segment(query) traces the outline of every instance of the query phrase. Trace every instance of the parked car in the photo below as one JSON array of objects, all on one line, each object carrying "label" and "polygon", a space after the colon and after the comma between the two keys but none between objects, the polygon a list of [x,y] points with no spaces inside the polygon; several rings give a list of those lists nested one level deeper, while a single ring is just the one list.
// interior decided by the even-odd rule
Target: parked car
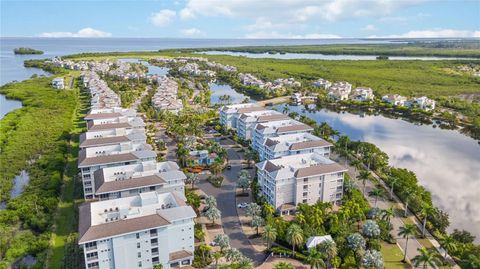
[{"label": "parked car", "polygon": [[233,167],[231,165],[227,165],[227,169],[229,170]]},{"label": "parked car", "polygon": [[217,243],[215,241],[211,241],[213,242],[210,242],[210,246],[217,246]]},{"label": "parked car", "polygon": [[201,200],[205,200],[207,196],[202,194],[203,195],[199,195],[199,197]]},{"label": "parked car", "polygon": [[244,202],[242,203],[240,203],[236,206],[239,208],[243,208],[247,207],[248,203]]}]

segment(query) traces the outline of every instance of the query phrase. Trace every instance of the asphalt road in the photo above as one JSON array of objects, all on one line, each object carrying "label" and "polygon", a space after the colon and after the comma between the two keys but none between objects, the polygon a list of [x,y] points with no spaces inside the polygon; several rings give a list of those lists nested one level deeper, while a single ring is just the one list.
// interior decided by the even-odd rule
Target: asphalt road
[{"label": "asphalt road", "polygon": [[234,145],[234,142],[230,140],[220,140],[219,143],[227,149],[229,163],[232,167],[230,170],[224,169],[224,180],[221,188],[216,188],[207,181],[202,179],[197,185],[200,188],[208,195],[213,195],[217,200],[218,209],[222,212],[221,218],[225,234],[230,238],[230,247],[237,248],[245,256],[253,260],[257,264],[261,264],[267,256],[265,254],[255,251],[247,237],[243,232],[237,213],[236,206],[236,197],[235,186],[239,171],[243,168],[241,162],[242,156],[233,149],[229,147]]}]

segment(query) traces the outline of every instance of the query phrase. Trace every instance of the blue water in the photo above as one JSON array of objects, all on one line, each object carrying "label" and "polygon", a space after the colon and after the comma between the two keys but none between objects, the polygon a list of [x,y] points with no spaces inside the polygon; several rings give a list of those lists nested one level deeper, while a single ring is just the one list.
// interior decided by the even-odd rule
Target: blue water
[{"label": "blue water", "polygon": [[[348,135],[350,139],[370,142],[376,145],[389,156],[390,165],[397,167],[406,168],[416,173],[420,184],[432,193],[433,202],[450,215],[451,229],[456,228],[466,229],[480,238],[480,186],[480,147],[477,141],[454,130],[444,130],[428,125],[418,125],[399,119],[388,118],[380,115],[358,115],[345,112],[339,113],[323,109],[316,111],[305,110],[304,106],[289,106],[289,112],[295,112],[309,117],[320,123],[324,121],[343,135]],[[278,111],[283,111],[284,104],[275,106]]]},{"label": "blue water", "polygon": [[[283,54],[255,53],[244,52],[222,51],[207,51],[205,52],[199,52],[199,54],[214,55],[225,55],[238,56],[250,58],[260,58],[283,59],[305,59],[328,60],[376,60],[376,56],[368,55],[330,55],[310,53],[287,53]],[[391,60],[479,60],[472,58],[464,58],[442,57],[417,57],[397,56],[393,56],[388,58]]]},{"label": "blue water", "polygon": [[247,98],[251,99],[250,100],[249,102],[254,102],[253,100],[248,97],[248,96],[241,93],[235,91],[230,85],[224,84],[210,83],[210,88],[212,92],[210,101],[212,105],[219,103],[219,97],[225,95],[229,95],[231,98],[231,102],[232,104],[241,103]]},{"label": "blue water", "polygon": [[7,99],[4,95],[0,94],[0,119],[2,119],[6,114],[15,109],[17,109],[22,107],[22,103],[20,101],[16,100]]}]

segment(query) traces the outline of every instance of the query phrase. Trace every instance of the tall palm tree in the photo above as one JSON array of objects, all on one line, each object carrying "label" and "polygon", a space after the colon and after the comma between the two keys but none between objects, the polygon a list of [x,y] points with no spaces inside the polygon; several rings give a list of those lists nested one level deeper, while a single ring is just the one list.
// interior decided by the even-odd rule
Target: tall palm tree
[{"label": "tall palm tree", "polygon": [[434,268],[435,268],[442,263],[441,262],[433,251],[428,250],[424,247],[423,246],[420,250],[419,248],[420,254],[413,258],[412,260],[414,264],[415,267],[417,267],[421,264],[422,264],[422,268],[426,269],[428,265]]},{"label": "tall palm tree", "polygon": [[361,162],[357,159],[355,159],[350,162],[350,163],[355,169],[355,173],[358,173],[358,169],[360,168]]},{"label": "tall palm tree", "polygon": [[404,192],[405,200],[405,204],[404,217],[407,217],[408,213],[408,207],[410,200],[415,198],[416,196],[416,192],[415,190],[411,188],[407,188]]},{"label": "tall palm tree", "polygon": [[212,259],[213,257],[215,261],[215,267],[218,268],[218,261],[222,256],[223,258],[223,254],[221,252],[217,251],[218,252],[214,252],[212,255]]},{"label": "tall palm tree", "polygon": [[266,239],[267,243],[268,249],[271,247],[271,243],[275,241],[277,236],[277,230],[271,225],[266,225],[264,228],[264,232],[262,236],[265,241]]},{"label": "tall palm tree", "polygon": [[406,242],[405,244],[403,261],[405,262],[408,248],[408,242],[410,237],[415,235],[416,230],[416,226],[413,224],[406,224],[398,229],[400,230],[398,234],[398,235],[404,237],[402,238],[406,238]]},{"label": "tall palm tree", "polygon": [[386,220],[389,224],[391,219],[391,218],[395,216],[395,211],[393,207],[390,207],[390,208],[382,210],[382,211],[381,215],[383,220]]},{"label": "tall palm tree", "polygon": [[327,241],[323,241],[320,245],[319,243],[318,248],[321,253],[325,253],[327,256],[327,268],[331,267],[331,261],[337,254],[337,248],[335,242],[330,240],[325,240]]},{"label": "tall palm tree", "polygon": [[480,268],[480,257],[475,256],[477,255],[470,254],[467,258],[460,260],[461,268],[468,269],[476,269]]},{"label": "tall palm tree", "polygon": [[390,199],[393,199],[393,196],[394,186],[398,180],[398,178],[391,178],[390,187]]},{"label": "tall palm tree", "polygon": [[419,215],[423,217],[422,238],[423,236],[425,239],[426,228],[426,224],[428,216],[430,216],[436,213],[436,208],[433,207],[428,204],[424,203],[419,213]]},{"label": "tall palm tree", "polygon": [[237,267],[239,269],[254,269],[254,268],[253,264],[251,260],[245,257],[243,258],[238,262]]},{"label": "tall palm tree", "polygon": [[294,255],[295,253],[295,247],[300,245],[302,244],[304,239],[303,234],[303,232],[299,225],[295,224],[291,224],[287,230],[286,237],[287,237],[287,241],[292,245],[292,251]]},{"label": "tall palm tree", "polygon": [[365,196],[365,193],[366,181],[369,180],[370,174],[370,172],[366,170],[363,170],[359,172],[361,173],[357,176],[357,179],[361,180],[363,185],[363,189],[362,192]]},{"label": "tall palm tree", "polygon": [[315,248],[313,248],[309,250],[309,253],[306,259],[306,260],[310,265],[310,269],[319,269],[323,267],[325,267],[324,256],[324,255]]},{"label": "tall palm tree", "polygon": [[375,198],[374,207],[377,207],[377,203],[379,197],[380,198],[384,196],[384,190],[380,188],[376,187],[370,191],[368,195]]},{"label": "tall palm tree", "polygon": [[445,251],[444,260],[446,261],[447,259],[447,255],[453,251],[457,250],[457,243],[453,236],[450,235],[446,235],[439,238],[439,242],[441,246]]}]

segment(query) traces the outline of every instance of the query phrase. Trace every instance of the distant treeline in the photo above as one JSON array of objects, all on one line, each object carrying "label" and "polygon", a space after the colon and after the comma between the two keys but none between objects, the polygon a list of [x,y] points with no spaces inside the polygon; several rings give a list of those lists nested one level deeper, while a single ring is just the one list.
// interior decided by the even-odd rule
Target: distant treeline
[{"label": "distant treeline", "polygon": [[31,48],[23,47],[19,47],[21,48],[15,48],[14,50],[14,54],[22,54],[20,55],[27,54],[43,54],[44,52],[40,50],[38,50]]}]

